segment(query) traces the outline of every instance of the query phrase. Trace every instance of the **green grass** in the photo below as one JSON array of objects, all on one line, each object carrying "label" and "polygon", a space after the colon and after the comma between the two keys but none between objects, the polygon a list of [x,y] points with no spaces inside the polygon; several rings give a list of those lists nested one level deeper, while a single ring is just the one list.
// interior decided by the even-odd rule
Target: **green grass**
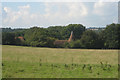
[{"label": "green grass", "polygon": [[[8,77],[15,78],[117,78],[118,76],[118,50],[103,50],[85,49],[66,49],[48,48],[42,48],[30,47],[12,46],[4,46],[6,45],[2,46],[2,57],[3,69],[2,73],[3,78],[10,78]],[[102,62],[103,64],[99,63]]]}]

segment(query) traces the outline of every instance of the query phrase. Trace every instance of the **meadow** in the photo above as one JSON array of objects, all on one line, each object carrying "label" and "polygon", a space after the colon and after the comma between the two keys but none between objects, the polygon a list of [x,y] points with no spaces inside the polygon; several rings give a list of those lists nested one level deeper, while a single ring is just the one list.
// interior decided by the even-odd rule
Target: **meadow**
[{"label": "meadow", "polygon": [[53,48],[47,48],[35,47],[31,47],[15,46],[3,45],[2,48],[2,77],[5,78],[117,78],[118,76],[118,50],[109,50],[91,49],[71,49]]}]

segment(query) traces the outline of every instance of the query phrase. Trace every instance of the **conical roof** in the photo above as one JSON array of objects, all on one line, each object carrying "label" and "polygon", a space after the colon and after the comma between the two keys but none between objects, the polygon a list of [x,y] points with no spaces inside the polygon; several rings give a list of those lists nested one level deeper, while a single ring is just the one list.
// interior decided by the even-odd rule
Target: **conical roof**
[{"label": "conical roof", "polygon": [[68,40],[68,42],[70,42],[74,40],[73,30],[72,32],[71,30],[71,34]]}]

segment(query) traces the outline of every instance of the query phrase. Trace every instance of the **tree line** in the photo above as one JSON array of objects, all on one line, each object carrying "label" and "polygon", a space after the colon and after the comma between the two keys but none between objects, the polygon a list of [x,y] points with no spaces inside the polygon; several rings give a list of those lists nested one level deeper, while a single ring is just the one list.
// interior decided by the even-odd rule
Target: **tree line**
[{"label": "tree line", "polygon": [[[54,47],[71,48],[75,48],[92,49],[119,49],[120,47],[120,43],[119,45],[120,39],[120,24],[118,24],[112,23],[112,24],[105,26],[107,27],[103,30],[101,30],[98,32],[91,30],[87,30],[86,27],[81,24],[70,24],[66,26],[51,26],[47,28],[34,27],[27,29],[21,29],[13,30],[10,28],[3,28],[2,37],[2,44],[5,45],[18,45],[25,46],[42,47]],[[53,44],[55,40],[68,40],[70,36],[71,31],[73,31],[74,39],[74,41],[67,43],[69,42],[64,43],[63,45],[57,46]],[[16,38],[20,36],[22,36],[24,39],[24,41],[23,41],[18,38]]]}]

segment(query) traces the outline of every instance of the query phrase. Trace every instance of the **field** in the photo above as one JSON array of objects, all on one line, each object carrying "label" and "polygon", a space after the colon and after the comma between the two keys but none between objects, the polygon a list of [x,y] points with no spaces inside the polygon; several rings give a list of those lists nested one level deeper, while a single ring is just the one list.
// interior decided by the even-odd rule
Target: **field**
[{"label": "field", "polygon": [[81,49],[66,49],[48,48],[43,48],[37,47],[39,48],[33,47],[29,47],[15,46],[11,46],[6,45],[2,46],[2,77],[5,78],[117,78],[118,76],[118,50],[107,50]]}]

